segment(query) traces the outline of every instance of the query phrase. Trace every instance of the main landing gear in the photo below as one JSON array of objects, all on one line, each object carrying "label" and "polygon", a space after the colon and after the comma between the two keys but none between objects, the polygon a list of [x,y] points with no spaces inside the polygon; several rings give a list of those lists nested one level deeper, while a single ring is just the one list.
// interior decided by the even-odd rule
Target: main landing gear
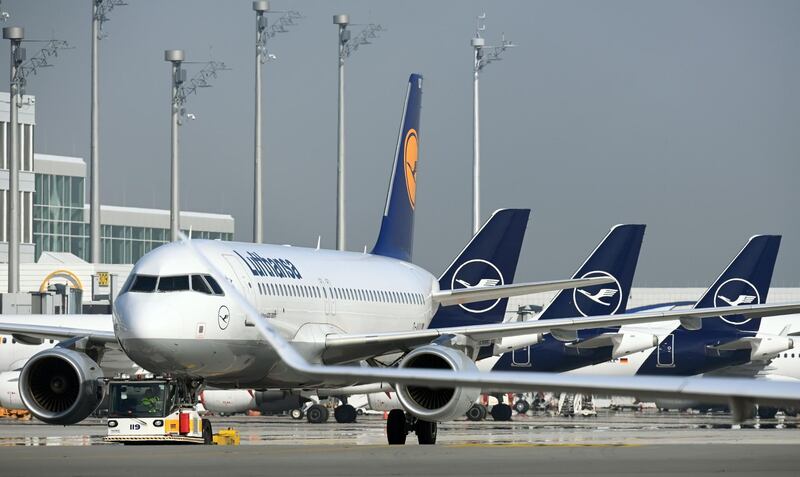
[{"label": "main landing gear", "polygon": [[352,405],[348,404],[343,404],[334,408],[334,416],[337,423],[355,423],[357,416],[357,411]]},{"label": "main landing gear", "polygon": [[387,420],[386,430],[388,443],[391,445],[402,445],[406,443],[406,439],[408,434],[413,431],[417,436],[419,445],[431,445],[436,443],[437,433],[437,423],[435,422],[421,420],[408,415],[401,409],[390,410]]}]

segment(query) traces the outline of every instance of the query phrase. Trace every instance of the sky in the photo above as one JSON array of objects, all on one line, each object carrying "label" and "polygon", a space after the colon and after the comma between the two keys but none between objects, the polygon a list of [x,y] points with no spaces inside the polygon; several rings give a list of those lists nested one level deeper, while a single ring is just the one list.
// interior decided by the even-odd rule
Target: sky
[{"label": "sky", "polygon": [[[348,250],[371,249],[378,231],[394,153],[408,74],[424,75],[417,195],[414,262],[438,275],[470,238],[472,210],[472,50],[477,15],[486,12],[486,43],[496,45],[503,33],[518,46],[481,72],[482,218],[505,206],[533,209],[516,280],[558,279],[571,275],[613,224],[648,224],[634,286],[707,286],[753,234],[766,233],[784,235],[773,281],[774,286],[800,286],[800,228],[796,213],[800,197],[796,184],[800,171],[800,1],[507,1],[271,1],[273,10],[295,9],[304,15],[296,27],[271,39],[267,48],[278,58],[263,67],[265,242],[311,246],[335,247],[337,72],[337,29],[331,15],[349,13],[355,34],[363,23],[380,23],[387,31],[351,56],[346,63],[346,213]],[[169,208],[169,65],[163,60],[164,49],[184,48],[187,61],[219,60],[231,68],[188,100],[186,109],[197,118],[181,127],[181,203],[183,210],[228,213],[236,218],[236,239],[252,239],[252,197],[255,21],[250,0],[130,0],[110,13],[99,50],[101,202],[105,204]],[[6,26],[23,26],[28,39],[63,39],[73,46],[28,81],[28,93],[37,96],[36,152],[89,158],[91,0],[5,0],[0,7],[11,15]],[[0,49],[0,65],[8,65],[8,44]],[[186,65],[190,76],[203,65]],[[36,43],[29,43],[28,56],[36,53]]]}]

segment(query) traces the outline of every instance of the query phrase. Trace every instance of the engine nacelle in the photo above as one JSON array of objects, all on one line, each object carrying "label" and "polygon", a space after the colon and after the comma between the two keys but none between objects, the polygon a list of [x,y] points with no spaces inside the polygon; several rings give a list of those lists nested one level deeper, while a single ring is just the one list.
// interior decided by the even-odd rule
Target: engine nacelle
[{"label": "engine nacelle", "polygon": [[626,332],[616,336],[612,340],[613,344],[612,349],[612,359],[616,359],[622,357],[658,346],[659,342],[658,336],[648,333],[638,333]]},{"label": "engine nacelle", "polygon": [[[399,384],[395,386],[397,397],[405,410],[417,418],[428,421],[446,421],[462,416],[474,403],[479,398],[480,388],[438,388],[434,389],[421,386]],[[442,346],[434,345],[428,345],[414,350],[404,357],[399,366],[403,368],[429,369],[479,372],[478,368],[470,358],[460,351]]]},{"label": "engine nacelle", "polygon": [[18,383],[20,374],[19,371],[10,371],[6,372],[0,373],[0,407],[15,410],[26,410],[20,396]]},{"label": "engine nacelle", "polygon": [[70,425],[81,421],[87,417],[98,407],[103,397],[102,371],[99,365],[84,353],[62,348],[52,348],[38,353],[29,359],[21,371],[19,381],[19,390],[21,399],[26,408],[37,418],[49,424]]},{"label": "engine nacelle", "polygon": [[770,336],[768,335],[760,337],[752,343],[751,354],[751,360],[766,359],[781,352],[794,348],[794,339],[786,336]]}]

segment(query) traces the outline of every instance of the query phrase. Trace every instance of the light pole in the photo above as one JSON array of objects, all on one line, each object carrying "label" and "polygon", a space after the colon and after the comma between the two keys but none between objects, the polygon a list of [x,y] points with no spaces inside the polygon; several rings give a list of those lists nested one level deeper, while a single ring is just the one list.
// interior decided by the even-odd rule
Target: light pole
[{"label": "light pole", "polygon": [[18,108],[20,104],[20,92],[24,78],[18,74],[18,70],[25,58],[25,51],[21,46],[21,42],[24,37],[24,30],[20,27],[4,27],[3,32],[3,38],[11,41],[10,54],[10,133],[8,149],[9,175],[9,192],[7,212],[8,264],[8,293],[19,293],[20,214],[19,203],[19,171],[20,157],[18,117]]},{"label": "light pole", "polygon": [[171,197],[170,220],[171,241],[178,241],[180,233],[179,177],[179,126],[183,124],[182,119],[185,115],[188,119],[195,119],[195,115],[186,113],[184,106],[189,95],[196,93],[198,88],[211,87],[209,80],[217,76],[218,71],[229,69],[224,63],[212,60],[207,62],[200,62],[204,67],[190,79],[187,80],[186,70],[181,66],[185,64],[198,64],[198,62],[184,62],[184,50],[164,50],[164,60],[171,63]]},{"label": "light pole", "polygon": [[179,209],[179,164],[178,157],[179,151],[178,124],[178,120],[181,104],[179,96],[180,87],[185,80],[185,70],[180,67],[184,59],[184,54],[183,50],[165,50],[164,59],[171,63],[171,118],[170,122],[171,128],[171,190],[170,213],[170,222],[171,240],[176,242],[179,238],[180,230]]},{"label": "light pole", "polygon": [[[255,98],[254,145],[254,173],[253,242],[262,244],[263,238],[263,203],[262,170],[263,157],[262,132],[262,75],[261,66],[270,60],[274,60],[277,56],[267,53],[267,40],[280,33],[288,32],[288,27],[295,25],[295,20],[301,18],[300,14],[295,10],[283,11],[271,11],[267,0],[255,0],[253,4],[253,9],[256,13]],[[284,13],[268,27],[267,15],[271,13]]]},{"label": "light pole", "polygon": [[505,40],[504,34],[500,46],[487,46],[484,38],[481,37],[481,32],[486,30],[483,21],[486,17],[485,12],[476,18],[477,20],[475,37],[471,39],[471,45],[473,49],[473,173],[473,234],[477,233],[481,225],[480,210],[480,129],[479,106],[479,73],[485,66],[494,61],[501,59],[501,54],[508,48],[516,46],[512,42]]},{"label": "light pole", "polygon": [[261,95],[262,83],[261,66],[266,46],[267,19],[264,14],[269,10],[269,3],[265,0],[253,1],[253,8],[256,13],[256,37],[255,72],[255,117],[254,172],[254,202],[253,239],[254,243],[263,243],[263,204],[262,181],[262,133],[261,129],[262,101]]},{"label": "light pole", "polygon": [[98,131],[99,123],[98,74],[98,45],[101,35],[103,22],[108,20],[107,14],[116,6],[126,5],[122,0],[92,0],[92,32],[91,55],[91,113],[90,154],[91,172],[90,195],[90,259],[93,264],[98,264],[102,261],[101,238],[99,154],[99,135]]},{"label": "light pole", "polygon": [[377,38],[377,33],[384,30],[380,24],[367,24],[355,37],[351,38],[351,33],[348,29],[349,19],[348,14],[338,14],[333,16],[333,23],[339,27],[338,41],[338,132],[337,185],[337,250],[345,250],[345,143],[344,120],[344,71],[345,59],[357,50],[362,45],[370,44],[371,39]]},{"label": "light pole", "polygon": [[349,16],[345,14],[341,14],[333,16],[333,23],[339,26],[338,83],[338,123],[337,136],[338,140],[337,153],[337,209],[336,244],[337,250],[345,250],[345,180],[344,173],[345,163],[344,110],[344,81],[345,47],[350,38],[350,32],[346,29],[349,22]]}]

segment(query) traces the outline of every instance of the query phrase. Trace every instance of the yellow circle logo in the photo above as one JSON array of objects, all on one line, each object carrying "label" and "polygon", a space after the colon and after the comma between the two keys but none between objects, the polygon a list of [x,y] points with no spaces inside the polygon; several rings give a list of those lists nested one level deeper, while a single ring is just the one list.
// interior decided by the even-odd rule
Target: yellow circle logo
[{"label": "yellow circle logo", "polygon": [[406,135],[404,143],[404,160],[405,178],[406,186],[411,207],[415,209],[416,180],[416,176],[418,156],[418,139],[417,132],[413,129],[409,129]]}]

